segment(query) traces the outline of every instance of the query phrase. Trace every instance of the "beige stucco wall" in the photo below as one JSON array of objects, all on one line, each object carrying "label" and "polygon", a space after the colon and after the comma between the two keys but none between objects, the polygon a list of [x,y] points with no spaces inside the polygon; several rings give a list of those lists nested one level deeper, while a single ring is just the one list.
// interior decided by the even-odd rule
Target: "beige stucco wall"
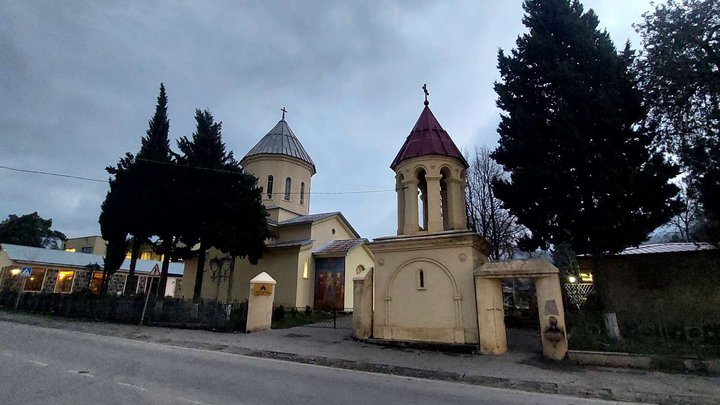
[{"label": "beige stucco wall", "polygon": [[[473,270],[486,262],[487,243],[478,235],[470,232],[452,232],[443,234],[417,237],[396,237],[379,239],[368,245],[375,256],[375,282],[373,336],[378,339],[478,344],[477,319],[473,275]],[[419,286],[419,270],[423,270],[424,288]]]},{"label": "beige stucco wall", "polygon": [[[305,224],[274,229],[278,237],[273,241],[305,240],[312,239],[313,243],[301,247],[281,248],[274,248],[264,254],[257,265],[251,265],[246,259],[236,259],[231,288],[230,300],[246,300],[250,279],[264,270],[277,281],[277,290],[275,294],[275,304],[290,307],[303,308],[308,305],[313,306],[314,302],[315,260],[311,251],[332,240],[345,239],[353,239],[357,237],[336,215],[327,219],[312,224]],[[352,308],[352,279],[356,274],[355,270],[361,263],[367,270],[373,266],[372,252],[361,246],[357,246],[346,256],[345,297],[344,308]],[[210,259],[223,253],[211,248],[206,256],[206,269],[204,273],[202,297],[206,299],[216,299],[226,302],[228,287],[227,280],[221,280],[219,290],[217,281],[213,280],[208,264]],[[195,281],[196,257],[186,261],[180,296],[187,299],[192,298]],[[304,268],[306,259],[308,263],[307,279],[304,276]]]},{"label": "beige stucco wall", "polygon": [[276,234],[277,238],[273,241],[281,242],[285,241],[289,241],[304,240],[311,239],[311,228],[310,224],[299,224],[301,225],[286,226],[279,228],[275,228],[271,230]]},{"label": "beige stucco wall", "polygon": [[[301,248],[298,254],[297,281],[296,279],[297,286],[295,307],[302,308],[308,305],[312,307],[313,306],[314,296],[315,262],[311,252],[312,250],[312,245],[308,245]],[[307,262],[307,277],[304,277],[304,269],[306,260]]]},{"label": "beige stucco wall", "polygon": [[367,269],[355,277],[353,281],[354,310],[352,322],[353,336],[358,339],[366,339],[372,336],[372,328],[373,308],[372,304],[373,290],[373,269]]},{"label": "beige stucco wall", "polygon": [[[311,166],[299,159],[287,156],[266,154],[264,155],[254,155],[245,159],[241,163],[245,171],[258,177],[258,186],[263,187],[263,204],[267,206],[278,206],[303,215],[308,215],[310,206],[311,178],[313,172]],[[288,200],[284,199],[286,177],[291,177],[291,193]],[[268,178],[271,174],[274,179],[272,198],[268,198],[267,191]],[[303,181],[305,185],[303,204],[300,204],[300,189]]]},{"label": "beige stucco wall", "polygon": [[64,245],[64,249],[68,249],[73,248],[77,252],[82,252],[82,247],[89,247],[93,250],[90,253],[98,255],[104,255],[106,252],[106,241],[99,236],[90,236],[88,237],[71,238],[65,241]]},{"label": "beige stucco wall", "polygon": [[[331,240],[353,239],[358,237],[349,229],[343,223],[337,215],[324,220],[316,222],[313,224],[310,238],[314,240],[315,247],[321,246]],[[333,234],[333,229],[336,232]]]},{"label": "beige stucco wall", "polygon": [[346,256],[345,261],[345,297],[344,308],[349,309],[354,307],[353,280],[358,274],[357,271],[358,266],[362,266],[366,271],[372,268],[374,264],[374,258],[371,252],[364,244],[360,244],[351,249]]}]

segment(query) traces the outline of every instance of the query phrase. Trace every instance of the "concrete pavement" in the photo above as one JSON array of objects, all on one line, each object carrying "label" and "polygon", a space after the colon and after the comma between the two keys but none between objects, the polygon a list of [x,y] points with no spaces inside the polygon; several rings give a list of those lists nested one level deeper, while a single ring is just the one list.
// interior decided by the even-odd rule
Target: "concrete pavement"
[{"label": "concrete pavement", "polygon": [[720,377],[647,371],[574,366],[543,361],[538,355],[524,353],[511,353],[501,356],[485,356],[465,354],[455,354],[380,346],[353,341],[347,329],[328,329],[304,327],[270,331],[253,334],[227,334],[201,331],[76,321],[0,311],[0,320],[130,339],[176,346],[286,360],[349,369],[459,382],[492,387],[511,388],[532,392],[552,393],[581,397],[640,402],[663,403],[720,403]]}]

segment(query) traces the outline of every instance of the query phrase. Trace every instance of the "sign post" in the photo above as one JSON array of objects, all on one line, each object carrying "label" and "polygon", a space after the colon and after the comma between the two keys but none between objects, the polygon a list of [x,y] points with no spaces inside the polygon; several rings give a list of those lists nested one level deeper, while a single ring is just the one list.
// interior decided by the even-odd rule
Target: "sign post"
[{"label": "sign post", "polygon": [[19,304],[26,285],[27,279],[31,277],[32,272],[32,268],[30,267],[22,267],[19,275],[22,279],[22,283],[16,299],[15,310],[19,309]]}]

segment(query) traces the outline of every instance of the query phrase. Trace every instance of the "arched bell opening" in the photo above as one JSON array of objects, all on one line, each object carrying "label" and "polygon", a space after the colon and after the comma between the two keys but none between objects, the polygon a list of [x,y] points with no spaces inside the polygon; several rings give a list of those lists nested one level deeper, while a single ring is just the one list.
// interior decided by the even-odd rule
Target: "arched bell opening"
[{"label": "arched bell opening", "polygon": [[400,235],[404,233],[405,223],[405,187],[404,183],[405,179],[402,173],[396,176],[396,183],[395,187],[397,195],[397,199],[398,227],[397,234]]},{"label": "arched bell opening", "polygon": [[452,229],[451,206],[451,199],[449,195],[449,181],[451,176],[451,172],[449,168],[443,167],[440,172],[441,176],[440,183],[440,206],[443,230],[448,230]]},{"label": "arched bell opening", "polygon": [[423,169],[419,169],[416,173],[417,182],[418,198],[418,210],[419,214],[418,223],[420,230],[426,231],[428,228],[428,190],[426,176],[426,171]]}]

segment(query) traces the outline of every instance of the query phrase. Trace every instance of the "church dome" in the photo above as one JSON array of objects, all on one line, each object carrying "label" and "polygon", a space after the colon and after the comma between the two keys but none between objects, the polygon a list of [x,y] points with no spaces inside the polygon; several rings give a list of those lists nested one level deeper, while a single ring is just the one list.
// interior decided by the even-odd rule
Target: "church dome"
[{"label": "church dome", "polygon": [[263,155],[267,154],[274,155],[282,155],[296,158],[306,163],[312,167],[312,173],[316,172],[314,163],[284,119],[281,119],[274,128],[273,128],[245,155],[244,160],[256,155]]},{"label": "church dome", "polygon": [[414,127],[389,168],[394,169],[403,161],[415,157],[429,155],[439,155],[453,157],[459,159],[465,167],[469,166],[462,154],[445,130],[441,126],[426,103],[424,108]]}]

